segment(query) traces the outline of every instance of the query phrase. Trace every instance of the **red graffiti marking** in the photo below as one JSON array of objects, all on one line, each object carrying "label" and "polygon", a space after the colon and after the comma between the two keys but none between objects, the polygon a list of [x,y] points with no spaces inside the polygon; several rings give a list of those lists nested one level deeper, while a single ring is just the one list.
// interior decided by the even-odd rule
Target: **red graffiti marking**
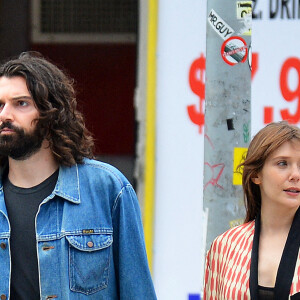
[{"label": "red graffiti marking", "polygon": [[[209,167],[211,169],[212,175],[211,179],[205,184],[204,188],[205,190],[207,186],[211,184],[211,185],[216,186],[222,189],[224,189],[220,184],[219,186],[218,182],[222,174],[225,167],[225,164],[223,163],[216,164],[214,165],[210,165],[209,163],[205,162],[205,165]],[[215,169],[216,169],[219,168],[219,171],[216,177],[215,176]]]},{"label": "red graffiti marking", "polygon": [[[220,163],[212,165],[207,162],[203,163],[210,168],[211,172],[211,177],[209,181],[205,184],[204,189],[205,190],[208,185],[216,186],[222,189],[224,189],[220,184],[219,186],[218,182],[222,174],[225,167],[225,165],[224,163]],[[211,140],[207,134],[204,135],[208,141],[211,147],[214,149],[214,146]],[[216,175],[214,174],[217,173]]]},{"label": "red graffiti marking", "polygon": [[211,140],[207,134],[204,135],[204,136],[208,141],[212,148],[214,149],[214,146]]}]

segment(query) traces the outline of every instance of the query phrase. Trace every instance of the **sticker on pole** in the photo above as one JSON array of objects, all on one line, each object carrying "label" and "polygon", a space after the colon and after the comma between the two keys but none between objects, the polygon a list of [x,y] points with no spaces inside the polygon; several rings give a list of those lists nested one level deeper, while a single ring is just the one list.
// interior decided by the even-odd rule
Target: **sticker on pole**
[{"label": "sticker on pole", "polygon": [[224,41],[221,48],[221,55],[224,61],[228,64],[232,66],[237,64],[238,63],[243,63],[245,62],[247,58],[248,50],[247,45],[244,39],[238,36],[233,36]]},{"label": "sticker on pole", "polygon": [[244,35],[251,36],[252,30],[252,1],[237,1],[237,18],[240,22],[242,26],[241,27],[241,28],[237,34],[238,35]]},{"label": "sticker on pole", "polygon": [[237,14],[237,18],[239,19],[243,19],[252,14],[252,1],[237,1],[237,8],[236,10]]},{"label": "sticker on pole", "polygon": [[242,185],[242,175],[243,167],[241,170],[237,170],[237,166],[245,160],[246,154],[248,149],[246,148],[234,148],[233,157],[233,185]]},{"label": "sticker on pole", "polygon": [[224,40],[227,38],[229,38],[234,32],[234,30],[217,14],[212,8],[211,10],[208,17],[208,22],[217,34]]}]

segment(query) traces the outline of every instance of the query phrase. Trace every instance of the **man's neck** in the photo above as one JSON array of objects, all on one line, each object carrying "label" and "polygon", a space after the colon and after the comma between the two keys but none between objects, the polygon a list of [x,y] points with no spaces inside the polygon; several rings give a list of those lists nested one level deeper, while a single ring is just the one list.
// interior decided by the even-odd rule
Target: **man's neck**
[{"label": "man's neck", "polygon": [[50,176],[57,170],[59,166],[54,157],[52,152],[48,146],[48,142],[44,141],[40,150],[28,158],[24,160],[15,160],[9,157],[8,159],[9,163],[8,177],[11,183],[18,187],[29,188],[37,185],[42,182]]}]

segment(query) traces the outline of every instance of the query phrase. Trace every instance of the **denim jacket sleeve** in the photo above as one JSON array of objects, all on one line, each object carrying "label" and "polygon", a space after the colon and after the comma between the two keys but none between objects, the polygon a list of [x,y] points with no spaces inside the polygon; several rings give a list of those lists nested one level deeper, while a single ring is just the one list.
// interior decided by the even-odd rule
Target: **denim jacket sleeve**
[{"label": "denim jacket sleeve", "polygon": [[120,299],[128,300],[143,299],[151,300],[153,299],[157,299],[155,293],[150,273],[145,249],[144,238],[140,209],[136,195],[131,185],[129,184],[124,186],[114,202],[113,211],[113,235],[114,245],[113,252]]}]

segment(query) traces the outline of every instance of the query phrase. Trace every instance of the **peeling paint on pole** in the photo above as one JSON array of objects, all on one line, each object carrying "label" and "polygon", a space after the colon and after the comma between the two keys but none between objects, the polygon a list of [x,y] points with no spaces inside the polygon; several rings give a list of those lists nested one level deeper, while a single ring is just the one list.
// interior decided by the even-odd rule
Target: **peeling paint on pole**
[{"label": "peeling paint on pole", "polygon": [[205,133],[204,156],[204,208],[207,212],[208,216],[206,246],[208,248],[216,236],[233,226],[240,224],[244,220],[245,213],[241,181],[241,174],[235,172],[235,168],[241,161],[247,150],[250,138],[251,102],[251,68],[249,56],[251,41],[251,7],[252,1],[238,1],[230,0],[225,2],[218,0],[208,0],[207,5],[206,81],[205,98]]}]

